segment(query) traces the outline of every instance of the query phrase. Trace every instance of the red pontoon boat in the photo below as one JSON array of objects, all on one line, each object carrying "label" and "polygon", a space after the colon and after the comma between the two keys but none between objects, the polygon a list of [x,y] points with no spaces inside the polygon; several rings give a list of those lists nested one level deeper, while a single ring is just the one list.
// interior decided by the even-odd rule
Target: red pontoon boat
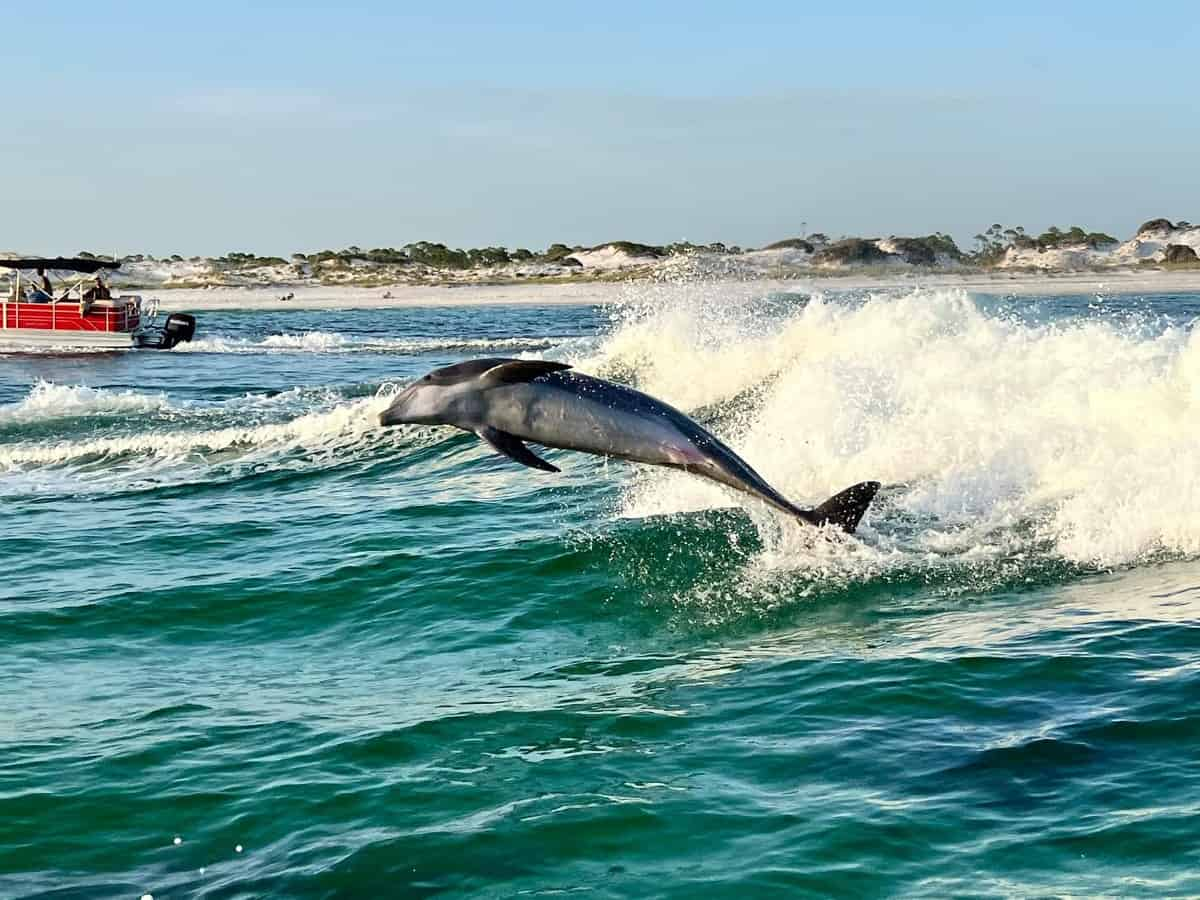
[{"label": "red pontoon boat", "polygon": [[[182,341],[191,341],[195,328],[194,316],[172,313],[161,326],[157,326],[158,302],[153,299],[145,303],[136,295],[113,296],[102,276],[103,271],[117,269],[121,263],[91,258],[0,258],[0,272],[6,269],[11,271],[11,288],[0,295],[0,348],[50,347],[100,349],[169,349]],[[56,289],[47,274],[47,270],[95,276],[91,278],[71,277],[62,288]]]}]

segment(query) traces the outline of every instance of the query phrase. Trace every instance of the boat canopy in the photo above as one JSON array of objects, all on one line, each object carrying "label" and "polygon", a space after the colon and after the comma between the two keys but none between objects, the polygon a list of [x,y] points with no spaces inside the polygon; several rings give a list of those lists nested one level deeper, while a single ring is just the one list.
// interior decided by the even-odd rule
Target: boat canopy
[{"label": "boat canopy", "polygon": [[114,270],[120,268],[120,262],[89,258],[6,258],[0,257],[0,268],[29,270],[46,269],[87,273],[93,273],[103,269]]}]

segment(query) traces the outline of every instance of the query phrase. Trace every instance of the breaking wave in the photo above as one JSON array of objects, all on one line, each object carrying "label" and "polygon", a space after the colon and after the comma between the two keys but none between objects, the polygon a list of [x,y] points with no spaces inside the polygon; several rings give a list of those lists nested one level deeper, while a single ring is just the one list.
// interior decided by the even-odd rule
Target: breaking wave
[{"label": "breaking wave", "polygon": [[[1114,567],[1161,555],[1191,557],[1200,554],[1200,470],[1193,457],[1200,442],[1200,336],[1190,328],[1168,327],[1151,334],[1129,322],[1084,317],[1044,323],[988,312],[962,290],[917,290],[905,296],[870,296],[855,304],[815,297],[805,304],[715,303],[701,293],[671,303],[634,306],[597,353],[578,363],[595,371],[625,374],[642,389],[688,410],[708,409],[718,431],[775,486],[798,501],[815,502],[854,482],[870,478],[886,484],[850,560],[843,551],[826,560],[820,552],[795,553],[802,529],[778,529],[771,514],[752,509],[764,534],[775,535],[763,557],[773,567],[847,565],[856,572],[888,568],[899,554],[907,565],[934,566],[949,558],[1000,561],[1047,553],[1074,564]],[[640,517],[730,505],[729,493],[700,479],[658,470],[640,472],[621,503],[623,515]]]}]

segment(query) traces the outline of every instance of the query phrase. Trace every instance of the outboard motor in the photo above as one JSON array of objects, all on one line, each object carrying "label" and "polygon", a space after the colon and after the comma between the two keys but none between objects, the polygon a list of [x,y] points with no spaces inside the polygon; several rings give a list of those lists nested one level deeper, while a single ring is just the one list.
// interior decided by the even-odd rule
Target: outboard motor
[{"label": "outboard motor", "polygon": [[157,348],[162,349],[170,349],[181,342],[190,342],[195,332],[196,322],[195,318],[189,314],[177,313],[171,313],[167,318],[162,328],[161,336]]}]

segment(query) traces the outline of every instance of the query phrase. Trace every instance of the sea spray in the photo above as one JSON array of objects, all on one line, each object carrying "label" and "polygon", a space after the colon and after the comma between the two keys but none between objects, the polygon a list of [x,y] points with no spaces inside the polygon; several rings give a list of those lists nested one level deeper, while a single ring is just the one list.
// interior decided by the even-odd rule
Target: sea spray
[{"label": "sea spray", "polygon": [[[634,372],[639,388],[684,408],[711,407],[721,418],[721,435],[786,496],[809,503],[859,479],[878,478],[887,485],[864,530],[864,539],[918,557],[933,554],[1005,555],[1047,548],[1066,561],[1103,567],[1125,565],[1156,554],[1187,557],[1200,553],[1200,471],[1189,463],[1200,440],[1200,341],[1176,326],[1151,334],[1135,323],[1082,319],[1036,324],[990,313],[963,291],[945,289],[863,297],[849,303],[817,295],[784,311],[768,299],[744,293],[733,308],[699,304],[684,291],[680,303],[656,308],[638,307],[581,367]],[[635,478],[623,507],[628,517],[676,513],[738,503],[720,488],[682,474],[654,472]],[[772,551],[763,560],[786,567],[790,555]]]}]

